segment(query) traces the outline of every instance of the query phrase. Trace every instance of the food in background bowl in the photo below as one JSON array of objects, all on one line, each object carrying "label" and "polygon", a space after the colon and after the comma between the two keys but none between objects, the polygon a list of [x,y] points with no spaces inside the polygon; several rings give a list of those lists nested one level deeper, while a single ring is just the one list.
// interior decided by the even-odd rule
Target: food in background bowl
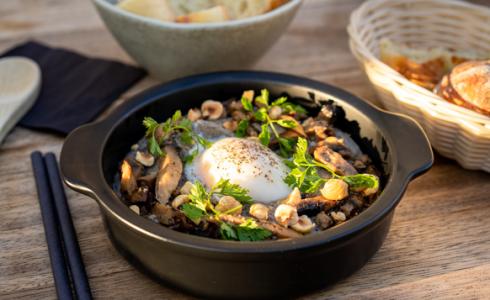
[{"label": "food in background bowl", "polygon": [[350,219],[371,205],[379,193],[379,180],[380,172],[347,133],[333,127],[332,120],[335,116],[331,106],[325,105],[314,116],[301,106],[283,97],[274,100],[270,99],[269,92],[264,89],[255,99],[253,90],[244,92],[240,101],[231,99],[223,103],[211,100],[204,101],[201,108],[190,109],[185,118],[179,110],[162,124],[148,117],[142,121],[147,130],[146,137],[133,147],[122,162],[115,189],[134,211],[178,231],[219,239],[249,241],[283,238],[294,238],[321,231]]},{"label": "food in background bowl", "polygon": [[[302,0],[289,0],[282,5],[267,13],[259,16],[224,22],[202,23],[193,23],[187,24],[157,20],[153,18],[140,16],[117,7],[117,0],[92,0],[105,24],[117,41],[132,58],[152,75],[164,82],[173,79],[194,74],[223,70],[242,69],[253,65],[277,40],[286,29],[301,5]],[[156,14],[165,19],[166,14],[158,11],[158,0],[154,0],[155,6],[145,11],[149,14]]]},{"label": "food in background bowl", "polygon": [[483,114],[490,115],[490,66],[489,61],[483,61],[478,59],[489,58],[490,54],[486,55],[478,54],[470,52],[454,51],[442,48],[434,48],[425,50],[412,48],[395,44],[387,39],[380,40],[380,54],[381,60],[411,81],[420,86],[432,91],[444,99],[457,105],[468,108]]},{"label": "food in background bowl", "polygon": [[485,61],[470,61],[457,65],[449,74],[445,75],[435,90],[438,95],[454,104],[468,108],[480,113],[490,116],[490,60]]},{"label": "food in background bowl", "polygon": [[224,21],[242,19],[266,13],[286,3],[289,0],[123,0],[118,3],[119,7],[125,10],[139,15],[164,21],[187,23],[222,22]]}]

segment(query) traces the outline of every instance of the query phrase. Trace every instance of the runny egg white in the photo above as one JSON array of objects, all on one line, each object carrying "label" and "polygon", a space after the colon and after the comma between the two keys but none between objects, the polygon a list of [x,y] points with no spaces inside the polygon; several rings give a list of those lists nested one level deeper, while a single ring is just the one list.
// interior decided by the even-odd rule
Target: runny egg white
[{"label": "runny egg white", "polygon": [[204,151],[191,163],[186,166],[185,171],[187,178],[191,180],[195,178],[204,183],[207,187],[211,187],[221,179],[228,179],[231,183],[236,184],[248,190],[250,195],[254,201],[266,203],[271,203],[286,198],[291,192],[291,188],[283,181],[289,170],[280,157],[268,148],[262,145],[257,140],[231,137],[226,137],[217,140],[213,145]]}]

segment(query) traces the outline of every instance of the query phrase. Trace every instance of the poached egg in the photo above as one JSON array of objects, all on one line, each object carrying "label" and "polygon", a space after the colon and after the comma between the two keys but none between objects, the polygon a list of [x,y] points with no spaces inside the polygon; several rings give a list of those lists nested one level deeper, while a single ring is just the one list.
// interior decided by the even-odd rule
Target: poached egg
[{"label": "poached egg", "polygon": [[228,179],[230,182],[248,190],[250,195],[254,201],[265,203],[271,203],[284,199],[290,194],[292,190],[283,180],[288,174],[289,170],[278,155],[268,148],[262,145],[258,140],[232,137],[226,137],[216,141],[213,145],[204,151],[190,164],[186,167],[186,175],[189,179],[194,178],[199,180],[204,183],[207,187],[211,187],[217,183],[220,179]]}]

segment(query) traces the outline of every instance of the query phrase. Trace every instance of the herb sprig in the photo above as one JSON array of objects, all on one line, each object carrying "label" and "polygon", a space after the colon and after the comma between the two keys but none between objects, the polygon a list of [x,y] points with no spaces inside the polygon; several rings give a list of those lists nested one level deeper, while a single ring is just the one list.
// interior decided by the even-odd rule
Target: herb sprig
[{"label": "herb sprig", "polygon": [[[211,144],[210,142],[192,131],[192,122],[188,119],[182,116],[181,111],[177,110],[171,118],[168,118],[164,123],[159,123],[151,117],[144,117],[143,124],[146,128],[146,135],[149,153],[156,157],[162,156],[164,154],[161,148],[162,143],[169,138],[173,134],[180,133],[179,139],[183,144],[188,145],[198,144],[204,148],[208,148]],[[199,150],[197,147],[189,156],[185,158],[186,162],[191,161],[198,154]]]},{"label": "herb sprig", "polygon": [[[260,95],[255,98],[255,102],[261,107],[255,110],[252,100],[242,95],[241,101],[243,108],[247,111],[252,112],[255,119],[263,124],[261,126],[261,131],[258,137],[261,143],[265,146],[269,146],[272,135],[275,137],[279,144],[281,155],[286,156],[293,150],[295,141],[294,139],[288,139],[280,136],[275,125],[289,129],[296,128],[297,124],[294,120],[281,119],[275,120],[270,118],[269,111],[272,107],[277,106],[287,113],[306,113],[306,110],[301,106],[287,101],[287,97],[281,97],[270,103],[270,96],[268,90],[262,89]],[[243,136],[248,126],[248,120],[247,123],[243,122],[238,123],[237,136]]]},{"label": "herb sprig", "polygon": [[[196,181],[191,188],[189,197],[190,202],[183,204],[181,209],[185,216],[198,225],[203,218],[209,218],[219,223],[220,227],[220,233],[222,238],[227,240],[256,241],[265,239],[271,236],[271,232],[260,227],[253,219],[249,218],[243,224],[237,225],[232,225],[220,220],[219,215],[230,214],[241,208],[243,204],[251,204],[252,202],[247,190],[235,184],[230,183],[229,180],[223,179],[216,183],[208,192],[201,182]],[[242,204],[226,212],[221,212],[216,210],[211,200],[213,195],[226,196],[232,196]]]},{"label": "herb sprig", "polygon": [[327,180],[318,175],[318,168],[324,169],[331,174],[332,178],[336,178],[344,180],[352,190],[361,190],[369,188],[379,188],[379,179],[375,176],[371,174],[361,174],[341,176],[335,173],[329,166],[314,159],[308,152],[308,143],[306,139],[302,138],[298,138],[298,139],[295,151],[292,161],[286,160],[286,163],[291,169],[290,173],[285,177],[284,182],[293,187],[297,187],[301,192],[308,193],[316,192]]}]

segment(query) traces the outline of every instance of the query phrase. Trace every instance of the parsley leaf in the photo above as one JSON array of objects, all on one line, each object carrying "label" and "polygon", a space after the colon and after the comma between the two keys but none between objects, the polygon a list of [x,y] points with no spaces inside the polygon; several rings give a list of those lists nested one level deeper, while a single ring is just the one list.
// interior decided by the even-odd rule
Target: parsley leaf
[{"label": "parsley leaf", "polygon": [[143,124],[147,129],[146,128],[147,145],[149,152],[154,156],[159,156],[163,155],[163,151],[162,151],[158,142],[155,136],[155,133],[157,129],[160,125],[157,121],[150,117],[145,117],[143,121]]},{"label": "parsley leaf", "polygon": [[348,184],[351,189],[356,190],[363,190],[367,188],[376,188],[376,190],[379,186],[379,180],[377,176],[370,174],[357,174],[355,175],[345,176],[344,175],[342,179]]},{"label": "parsley leaf", "polygon": [[227,240],[250,241],[259,241],[264,240],[272,236],[271,232],[261,227],[252,219],[248,218],[245,222],[239,225],[231,225],[227,223],[223,222],[220,225],[220,233],[222,238]]},{"label": "parsley leaf", "polygon": [[261,91],[261,95],[256,97],[255,100],[256,103],[259,104],[260,104],[268,108],[269,106],[269,91],[266,89],[262,89]]},{"label": "parsley leaf", "polygon": [[253,105],[251,99],[249,99],[244,96],[242,96],[241,101],[243,108],[247,111],[253,111]]},{"label": "parsley leaf", "polygon": [[[146,134],[149,152],[156,157],[161,156],[164,154],[160,147],[161,143],[170,137],[173,133],[180,133],[179,138],[184,145],[191,145],[196,143],[207,149],[212,144],[202,137],[192,131],[192,122],[188,119],[183,117],[181,111],[177,110],[172,117],[168,119],[163,123],[159,123],[150,117],[144,117],[143,124],[146,128]],[[159,128],[161,129],[163,135],[157,138],[161,140],[157,140],[156,133]],[[195,154],[188,157],[187,162],[191,161],[190,158],[194,158]]]},{"label": "parsley leaf", "polygon": [[238,124],[237,128],[235,132],[235,136],[238,137],[245,137],[246,133],[247,133],[247,129],[249,125],[249,121],[247,120],[241,120]]},{"label": "parsley leaf", "polygon": [[248,194],[248,190],[243,188],[236,184],[232,184],[228,179],[220,179],[218,183],[214,186],[212,190],[214,194],[217,194],[225,196],[231,196],[233,197],[241,203],[244,204],[250,204],[254,202],[250,201],[253,199]]},{"label": "parsley leaf", "polygon": [[220,234],[223,240],[238,240],[238,237],[233,227],[227,223],[223,222],[220,225]]},{"label": "parsley leaf", "polygon": [[288,100],[287,97],[283,96],[284,97],[281,97],[272,102],[271,106],[279,106],[283,104]]},{"label": "parsley leaf", "polygon": [[338,178],[344,180],[352,190],[362,190],[368,188],[375,188],[379,187],[379,180],[375,175],[367,174],[360,174],[345,176],[338,175],[326,165],[315,160],[308,152],[308,143],[306,139],[302,138],[298,138],[295,152],[292,161],[287,161],[287,164],[291,169],[290,173],[283,179],[285,183],[292,187],[298,187],[301,192],[308,193],[316,192],[326,180],[318,175],[317,168],[321,168],[329,172],[333,178]]},{"label": "parsley leaf", "polygon": [[272,234],[271,232],[257,225],[257,224],[253,219],[249,218],[243,223],[235,227],[237,235],[239,241],[258,241],[263,240],[271,236]]},{"label": "parsley leaf", "polygon": [[262,124],[261,127],[261,131],[258,137],[262,145],[267,146],[269,145],[271,137],[269,129],[269,124]]},{"label": "parsley leaf", "polygon": [[182,205],[181,209],[185,216],[188,218],[197,225],[198,224],[199,224],[201,220],[207,213],[208,212],[204,211],[195,205],[190,203],[186,203]]}]

